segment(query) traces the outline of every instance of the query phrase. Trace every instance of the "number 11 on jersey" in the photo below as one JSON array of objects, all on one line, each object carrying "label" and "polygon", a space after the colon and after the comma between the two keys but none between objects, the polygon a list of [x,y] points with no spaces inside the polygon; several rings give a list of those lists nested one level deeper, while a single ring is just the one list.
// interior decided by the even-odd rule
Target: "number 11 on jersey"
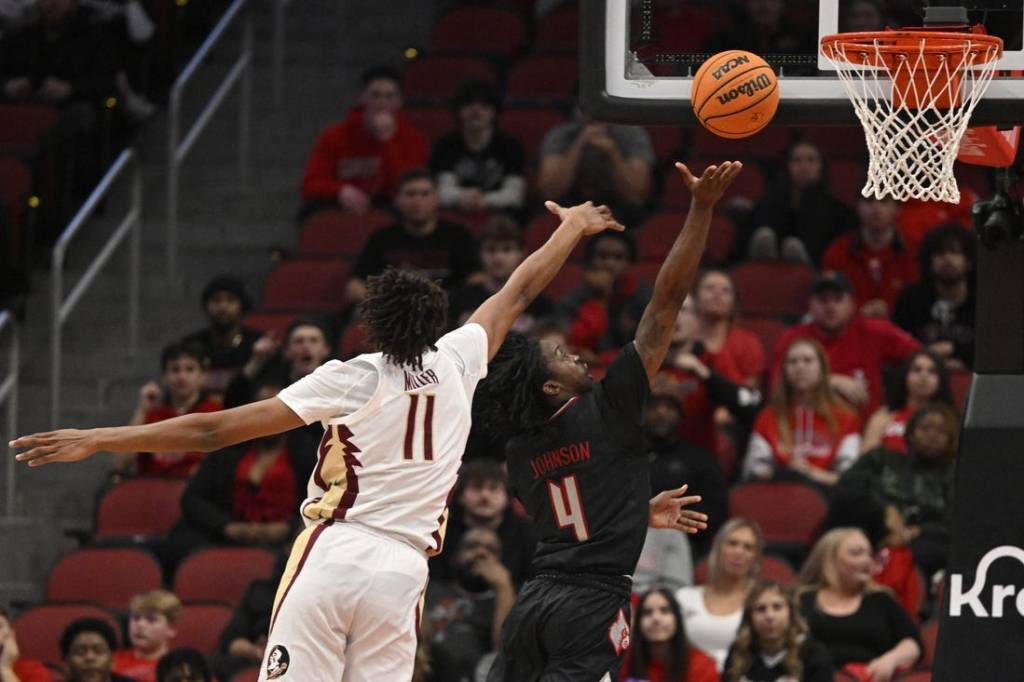
[{"label": "number 11 on jersey", "polygon": [[575,474],[564,477],[559,482],[547,481],[548,491],[553,513],[559,529],[572,528],[577,541],[583,542],[589,538],[589,531]]}]

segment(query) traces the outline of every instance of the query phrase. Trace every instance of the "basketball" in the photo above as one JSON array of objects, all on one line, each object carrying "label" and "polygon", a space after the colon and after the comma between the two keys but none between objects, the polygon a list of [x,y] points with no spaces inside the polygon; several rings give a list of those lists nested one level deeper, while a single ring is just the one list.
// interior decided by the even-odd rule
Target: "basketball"
[{"label": "basketball", "polygon": [[758,55],[743,50],[730,50],[716,54],[703,63],[695,75],[692,86],[691,99],[696,117],[707,130],[721,137],[735,139],[748,137],[758,132],[771,121],[777,109],[779,94],[777,78],[771,67]]}]

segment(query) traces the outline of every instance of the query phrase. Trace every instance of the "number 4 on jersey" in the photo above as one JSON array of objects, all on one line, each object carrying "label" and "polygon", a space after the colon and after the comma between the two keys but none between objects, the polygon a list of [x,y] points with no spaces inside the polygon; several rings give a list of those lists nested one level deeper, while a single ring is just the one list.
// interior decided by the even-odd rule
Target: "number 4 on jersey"
[{"label": "number 4 on jersey", "polygon": [[548,481],[547,485],[553,513],[559,529],[572,528],[577,541],[583,542],[589,538],[589,531],[575,474],[569,475],[557,482]]}]

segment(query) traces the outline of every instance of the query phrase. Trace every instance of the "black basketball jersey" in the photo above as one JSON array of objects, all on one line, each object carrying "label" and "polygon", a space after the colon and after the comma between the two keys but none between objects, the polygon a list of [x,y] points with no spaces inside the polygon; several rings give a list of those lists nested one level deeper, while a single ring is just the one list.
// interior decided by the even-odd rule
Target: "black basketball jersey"
[{"label": "black basketball jersey", "polygon": [[571,399],[541,427],[515,437],[506,445],[509,477],[513,490],[533,519],[539,540],[533,563],[534,572],[550,571],[615,575],[632,575],[645,540],[649,511],[650,483],[643,445],[642,424],[645,402],[650,390],[646,372],[633,342],[620,350],[604,377],[589,393]]}]

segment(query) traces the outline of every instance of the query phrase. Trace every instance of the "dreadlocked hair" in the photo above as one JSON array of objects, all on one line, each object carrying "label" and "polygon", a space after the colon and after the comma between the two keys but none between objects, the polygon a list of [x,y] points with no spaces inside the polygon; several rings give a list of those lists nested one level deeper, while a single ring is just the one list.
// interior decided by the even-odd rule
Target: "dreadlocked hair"
[{"label": "dreadlocked hair", "polygon": [[490,363],[487,376],[478,384],[475,394],[473,408],[473,423],[481,425],[505,441],[519,431],[531,429],[543,423],[549,417],[547,400],[542,388],[549,375],[547,364],[542,354],[539,342],[517,333],[510,333]]},{"label": "dreadlocked hair", "polygon": [[368,277],[366,284],[367,294],[359,309],[366,328],[369,343],[383,354],[386,361],[401,367],[408,367],[415,371],[422,370],[422,354],[436,349],[434,343],[442,334],[446,323],[448,308],[447,296],[439,284],[416,273],[389,268],[379,275]]}]

